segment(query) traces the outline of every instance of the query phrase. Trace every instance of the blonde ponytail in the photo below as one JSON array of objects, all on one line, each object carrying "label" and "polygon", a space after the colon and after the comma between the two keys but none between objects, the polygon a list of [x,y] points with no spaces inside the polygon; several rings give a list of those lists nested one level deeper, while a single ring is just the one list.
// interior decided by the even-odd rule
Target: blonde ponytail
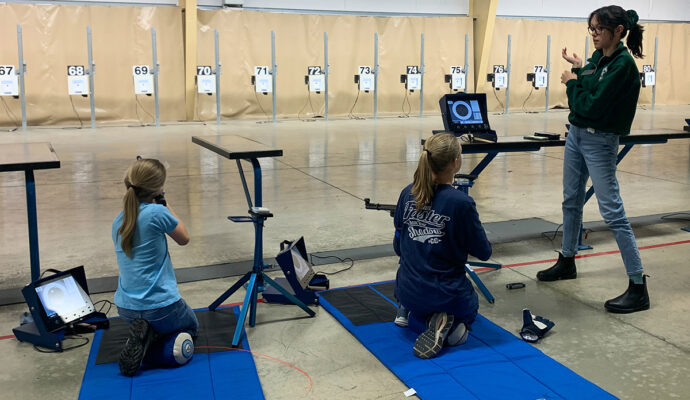
[{"label": "blonde ponytail", "polygon": [[127,171],[124,180],[127,190],[123,199],[123,223],[117,231],[121,238],[121,247],[127,256],[131,258],[134,245],[134,236],[139,210],[141,200],[147,199],[161,192],[166,179],[166,169],[160,161],[153,159],[141,159],[134,162]]},{"label": "blonde ponytail", "polygon": [[456,137],[452,134],[448,133],[444,133],[434,135],[426,141],[422,152],[420,156],[417,168],[414,174],[413,183],[411,191],[415,198],[415,203],[417,210],[421,210],[425,206],[431,203],[433,196],[436,183],[433,177],[433,173],[438,174],[447,169],[452,162],[460,156],[461,149]]},{"label": "blonde ponytail", "polygon": [[123,200],[124,205],[123,216],[123,222],[118,231],[121,237],[121,246],[123,250],[128,257],[131,257],[131,253],[133,246],[133,240],[139,209],[140,202],[136,195],[134,187],[129,186]]},{"label": "blonde ponytail", "polygon": [[430,165],[429,154],[428,150],[424,148],[420,157],[417,168],[414,174],[413,185],[411,191],[415,198],[415,202],[417,210],[421,210],[423,206],[431,202],[435,184],[432,174],[432,169]]}]

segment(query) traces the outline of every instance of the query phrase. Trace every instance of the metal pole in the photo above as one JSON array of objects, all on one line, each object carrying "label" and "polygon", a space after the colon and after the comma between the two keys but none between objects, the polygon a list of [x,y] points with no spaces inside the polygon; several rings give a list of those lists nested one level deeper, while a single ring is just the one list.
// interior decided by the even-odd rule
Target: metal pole
[{"label": "metal pole", "polygon": [[378,33],[375,33],[374,38],[374,83],[373,112],[373,116],[375,120],[377,117],[377,108],[378,76],[379,72],[378,55]]},{"label": "metal pole", "polygon": [[425,70],[424,57],[424,35],[422,32],[421,37],[421,46],[420,69],[420,73],[421,77],[420,82],[420,105],[419,116],[422,117],[423,115],[423,103],[424,81],[424,74]]},{"label": "metal pole", "polygon": [[328,88],[329,74],[328,51],[328,36],[327,32],[324,32],[324,57],[325,79],[325,120],[328,120]]},{"label": "metal pole", "polygon": [[585,47],[585,52],[583,60],[583,64],[585,64],[589,56],[589,36],[586,36]]},{"label": "metal pole", "polygon": [[550,54],[551,36],[547,34],[547,50],[546,65],[547,81],[547,85],[545,89],[545,112],[548,112],[549,100],[550,75]]},{"label": "metal pole", "polygon": [[91,128],[95,129],[95,110],[94,87],[94,83],[95,63],[93,62],[92,47],[92,34],[91,27],[87,25],[87,47],[88,55],[89,73],[89,94],[91,114]]},{"label": "metal pole", "polygon": [[657,78],[657,67],[658,45],[658,37],[655,37],[654,61],[654,66],[653,66],[655,74],[655,83],[652,89],[652,110],[654,110],[655,104],[655,95],[657,84],[656,85]]},{"label": "metal pole", "polygon": [[468,61],[469,38],[469,37],[468,33],[465,36],[465,56],[464,69],[463,71],[465,75],[465,87],[464,92],[467,93],[467,89],[468,83],[467,79],[468,77],[468,70],[469,66]]},{"label": "metal pole", "polygon": [[33,169],[27,169],[25,172],[25,187],[27,206],[27,214],[29,234],[30,252],[31,278],[32,282],[40,279],[40,271],[39,248],[37,222],[36,198],[34,172]]},{"label": "metal pole", "polygon": [[221,65],[219,59],[219,35],[218,30],[214,30],[215,48],[215,63],[216,85],[216,112],[217,116],[216,119],[217,125],[220,125],[221,117],[221,106],[220,85]]},{"label": "metal pole", "polygon": [[505,99],[505,107],[504,114],[508,115],[509,103],[510,78],[511,68],[511,64],[510,60],[511,52],[511,35],[508,35],[507,54],[507,71],[506,69],[507,75],[507,83]]},{"label": "metal pole", "polygon": [[23,47],[22,32],[21,25],[17,25],[18,58],[19,90],[20,88],[20,98],[22,117],[22,130],[27,131],[26,107],[25,94],[25,86],[24,77],[26,70],[23,58]]},{"label": "metal pole", "polygon": [[155,113],[155,121],[156,127],[160,127],[159,106],[159,90],[158,85],[159,65],[157,59],[156,31],[153,27],[151,31],[152,35],[152,61],[154,84]]},{"label": "metal pole", "polygon": [[272,116],[274,124],[276,121],[276,80],[277,68],[275,52],[275,35],[274,31],[271,31],[271,46],[272,68],[272,102],[273,114]]}]

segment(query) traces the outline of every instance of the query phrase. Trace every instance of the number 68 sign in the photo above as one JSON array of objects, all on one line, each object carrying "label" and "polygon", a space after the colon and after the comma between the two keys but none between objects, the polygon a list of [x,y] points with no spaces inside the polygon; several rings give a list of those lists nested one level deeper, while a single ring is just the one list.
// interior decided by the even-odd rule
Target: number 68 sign
[{"label": "number 68 sign", "polygon": [[86,75],[85,76],[86,71],[83,65],[67,65],[68,91],[68,95],[88,95],[89,91],[89,81]]}]

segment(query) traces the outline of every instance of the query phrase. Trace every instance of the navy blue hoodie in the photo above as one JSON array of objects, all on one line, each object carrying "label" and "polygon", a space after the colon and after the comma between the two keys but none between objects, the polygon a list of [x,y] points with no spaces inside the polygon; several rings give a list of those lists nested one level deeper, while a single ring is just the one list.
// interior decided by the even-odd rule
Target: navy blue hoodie
[{"label": "navy blue hoodie", "polygon": [[436,187],[431,204],[420,211],[416,209],[414,198],[410,185],[402,190],[397,205],[394,218],[395,231],[394,248],[400,259],[400,267],[397,273],[395,295],[399,302],[412,312],[423,314],[435,312],[449,312],[464,322],[472,323],[476,315],[478,304],[476,292],[466,275],[464,267],[469,254],[481,260],[488,260],[492,253],[492,249],[479,219],[475,203],[471,197],[449,185],[444,184]]}]

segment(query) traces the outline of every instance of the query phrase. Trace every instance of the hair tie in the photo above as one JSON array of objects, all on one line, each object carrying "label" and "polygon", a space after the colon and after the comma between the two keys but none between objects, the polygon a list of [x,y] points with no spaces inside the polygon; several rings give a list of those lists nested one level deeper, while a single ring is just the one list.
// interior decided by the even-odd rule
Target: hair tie
[{"label": "hair tie", "polygon": [[136,186],[131,183],[128,177],[125,177],[124,182],[127,188],[127,189],[132,188],[135,192],[135,193],[141,190],[141,188]]},{"label": "hair tie", "polygon": [[632,9],[630,9],[626,11],[626,15],[627,15],[629,23],[627,28],[628,30],[632,30],[637,24],[639,20],[639,17],[636,11]]},{"label": "hair tie", "polygon": [[422,150],[427,152],[429,157],[432,157],[432,155],[431,151],[425,148]]}]

